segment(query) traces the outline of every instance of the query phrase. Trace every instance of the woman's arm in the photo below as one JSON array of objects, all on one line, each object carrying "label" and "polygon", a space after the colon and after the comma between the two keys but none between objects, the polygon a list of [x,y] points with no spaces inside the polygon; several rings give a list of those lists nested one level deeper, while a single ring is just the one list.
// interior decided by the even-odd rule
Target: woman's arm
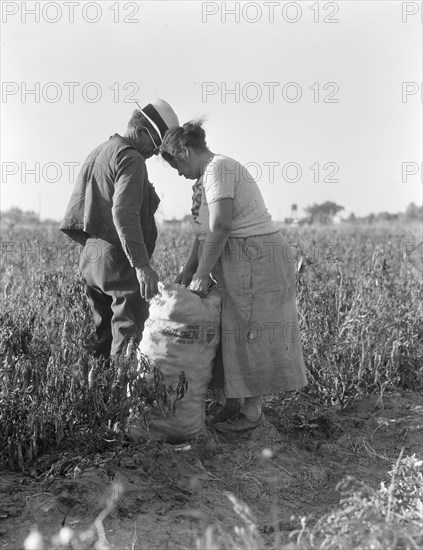
[{"label": "woman's arm", "polygon": [[215,265],[222,253],[231,230],[232,224],[233,199],[227,198],[212,203],[208,205],[209,213],[209,229],[202,247],[201,257],[199,258],[198,267],[192,282],[191,289],[197,291],[201,295],[206,295],[209,284],[209,276]]},{"label": "woman's arm", "polygon": [[198,251],[200,243],[197,238],[195,238],[191,251],[190,255],[185,266],[184,266],[182,271],[180,272],[175,280],[175,283],[182,284],[187,287],[190,284],[198,266]]}]

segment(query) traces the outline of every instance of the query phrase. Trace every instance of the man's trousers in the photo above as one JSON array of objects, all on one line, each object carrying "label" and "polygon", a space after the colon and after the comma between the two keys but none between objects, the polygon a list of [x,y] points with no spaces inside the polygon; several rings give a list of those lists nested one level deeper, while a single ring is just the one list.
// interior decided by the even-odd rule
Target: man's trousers
[{"label": "man's trousers", "polygon": [[130,264],[123,250],[120,246],[113,245],[101,239],[89,237],[80,256],[80,269],[87,285],[86,289],[88,301],[93,313],[97,337],[92,352],[96,357],[117,357],[126,352],[128,344],[138,344],[141,339],[145,321],[148,316],[148,303],[141,297],[140,288],[135,269]]}]

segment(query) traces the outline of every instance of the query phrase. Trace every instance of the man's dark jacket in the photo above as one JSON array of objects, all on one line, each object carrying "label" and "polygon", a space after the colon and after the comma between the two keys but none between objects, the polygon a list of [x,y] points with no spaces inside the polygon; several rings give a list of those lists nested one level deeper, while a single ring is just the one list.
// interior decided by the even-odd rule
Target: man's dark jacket
[{"label": "man's dark jacket", "polygon": [[61,230],[78,243],[84,244],[89,236],[100,238],[122,247],[131,265],[137,267],[147,264],[154,250],[157,234],[157,230],[154,218],[160,200],[148,178],[145,160],[131,139],[114,134],[107,142],[100,145],[90,153],[79,174],[64,218],[60,227]]}]

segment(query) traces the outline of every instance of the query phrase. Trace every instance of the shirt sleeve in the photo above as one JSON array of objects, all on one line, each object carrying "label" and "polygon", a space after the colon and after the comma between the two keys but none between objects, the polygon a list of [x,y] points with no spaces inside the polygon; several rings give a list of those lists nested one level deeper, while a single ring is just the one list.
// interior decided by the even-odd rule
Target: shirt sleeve
[{"label": "shirt sleeve", "polygon": [[123,249],[132,267],[140,267],[149,263],[149,259],[143,236],[141,225],[140,214],[142,202],[145,197],[145,188],[149,184],[145,162],[140,155],[133,155],[126,153],[122,157],[117,159],[116,174],[114,188],[112,211],[113,221],[119,237]]},{"label": "shirt sleeve", "polygon": [[211,162],[206,169],[203,176],[203,187],[206,198],[208,204],[227,198],[234,198],[235,194],[235,184],[240,181],[240,171],[241,165],[229,158],[226,158],[217,162]]}]

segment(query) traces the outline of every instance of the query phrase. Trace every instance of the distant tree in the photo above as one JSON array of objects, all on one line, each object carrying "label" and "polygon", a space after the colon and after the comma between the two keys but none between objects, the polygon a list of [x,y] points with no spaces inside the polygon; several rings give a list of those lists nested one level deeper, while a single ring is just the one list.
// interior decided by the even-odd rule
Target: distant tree
[{"label": "distant tree", "polygon": [[24,211],[17,207],[13,207],[7,211],[1,213],[1,217],[3,221],[11,225],[24,224],[39,224],[39,218],[38,214],[32,211]]},{"label": "distant tree", "polygon": [[422,220],[423,216],[423,206],[418,206],[413,202],[408,205],[408,206],[405,212],[405,217],[407,221]]},{"label": "distant tree", "polygon": [[321,204],[314,204],[304,209],[309,214],[314,222],[326,224],[332,223],[333,219],[336,214],[345,208],[331,201],[327,201]]},{"label": "distant tree", "polygon": [[391,221],[398,220],[400,215],[399,213],[392,213],[384,211],[377,214],[376,219],[379,221]]},{"label": "distant tree", "polygon": [[48,218],[44,218],[41,223],[47,225],[59,225],[60,223],[60,222],[54,219]]}]

